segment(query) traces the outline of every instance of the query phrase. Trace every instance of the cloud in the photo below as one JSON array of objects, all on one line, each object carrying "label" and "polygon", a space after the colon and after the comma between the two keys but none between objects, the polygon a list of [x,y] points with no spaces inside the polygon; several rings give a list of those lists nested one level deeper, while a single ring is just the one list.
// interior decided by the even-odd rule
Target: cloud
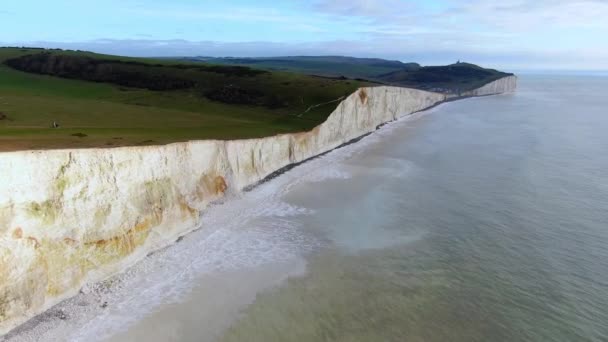
[{"label": "cloud", "polygon": [[[221,3],[202,5],[177,1],[134,6],[132,2],[116,10],[118,18],[129,18],[138,31],[110,31],[80,38],[81,43],[63,43],[39,42],[45,46],[55,46],[137,56],[184,56],[201,55],[224,56],[317,55],[333,54],[378,57],[433,64],[447,63],[460,59],[496,67],[573,67],[577,62],[579,68],[608,68],[608,45],[601,43],[608,34],[608,0],[450,0],[415,1],[411,0],[316,0],[310,1],[298,0],[287,4],[283,2],[265,7],[228,5]],[[130,40],[126,39],[83,40],[96,37],[135,38]],[[173,40],[169,38],[187,38],[183,40]],[[24,45],[37,45],[27,41]],[[41,36],[36,32],[33,37]]]},{"label": "cloud", "polygon": [[[229,6],[220,8],[210,9],[205,6],[189,6],[183,5],[171,4],[152,7],[127,7],[121,10],[126,14],[135,17],[150,17],[165,21],[169,19],[173,20],[197,23],[203,21],[207,22],[212,21],[221,22],[226,30],[235,25],[246,25],[252,27],[250,31],[254,31],[262,24],[268,24],[282,31],[318,33],[325,33],[329,32],[325,27],[327,22],[306,16],[301,13],[286,11],[275,8],[261,7],[257,6],[253,7],[242,6],[236,7]],[[184,33],[183,29],[180,33]]]},{"label": "cloud", "polygon": [[228,9],[225,11],[216,12],[194,9],[140,9],[131,11],[132,14],[164,18],[169,17],[179,19],[191,19],[195,20],[208,19],[215,19],[225,21],[242,21],[275,22],[288,22],[289,19],[272,11],[268,12],[267,11],[247,9],[237,8],[232,9]]},{"label": "cloud", "polygon": [[417,10],[416,3],[397,0],[386,0],[381,3],[373,0],[324,0],[313,3],[313,8],[317,11],[333,15],[346,16],[353,16],[364,17],[376,20],[394,20],[405,17],[410,13]]},{"label": "cloud", "polygon": [[[433,25],[447,24],[457,18],[482,20],[486,22],[501,25],[505,23],[515,23],[523,16],[526,21],[536,16],[536,24],[541,25],[550,21],[554,24],[569,26],[584,26],[590,24],[608,26],[605,16],[608,12],[608,1],[604,0],[472,0],[464,2],[459,0],[446,0],[440,5],[432,6],[430,1],[426,6],[417,1],[397,0],[376,1],[372,0],[319,0],[313,3],[312,8],[317,11],[336,16],[354,16],[365,17],[377,23],[393,24],[404,18],[418,18],[415,22],[419,24],[426,22]],[[512,29],[520,25],[512,25]]]},{"label": "cloud", "polygon": [[580,59],[596,59],[588,52],[593,48],[595,53],[605,59],[608,54],[608,45],[601,46],[598,42],[608,35],[608,0],[472,0],[468,1],[450,0],[420,2],[416,1],[398,0],[375,1],[371,0],[318,0],[313,3],[312,9],[336,20],[348,20],[353,16],[363,19],[366,24],[359,27],[361,35],[369,41],[381,41],[417,51],[445,50],[498,55],[525,53],[529,56],[580,55]]},{"label": "cloud", "polygon": [[475,0],[462,5],[458,5],[453,9],[461,15],[478,21],[490,27],[518,31],[523,31],[532,29],[561,27],[566,28],[585,28],[592,27],[608,29],[608,23],[605,19],[608,15],[608,2],[597,0],[550,0],[524,1],[520,0],[496,1],[485,1]]},{"label": "cloud", "polygon": [[340,18],[355,16],[365,18],[370,22],[380,27],[384,27],[408,30],[412,27],[423,27],[430,31],[437,29],[465,30],[471,34],[476,34],[481,28],[513,32],[519,32],[537,29],[549,29],[557,27],[568,28],[600,28],[608,30],[608,1],[604,0],[474,0],[467,1],[447,0],[441,6],[426,6],[414,1],[387,0],[382,2],[370,0],[319,0],[312,5],[313,9],[320,12]]}]

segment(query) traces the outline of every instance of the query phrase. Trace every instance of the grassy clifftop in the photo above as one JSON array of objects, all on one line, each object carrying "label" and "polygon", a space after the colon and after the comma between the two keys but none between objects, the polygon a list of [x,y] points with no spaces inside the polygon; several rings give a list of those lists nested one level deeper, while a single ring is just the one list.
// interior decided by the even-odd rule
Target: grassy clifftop
[{"label": "grassy clifftop", "polygon": [[513,74],[501,72],[493,69],[486,69],[473,64],[461,62],[445,66],[432,66],[422,67],[411,70],[400,70],[381,75],[376,78],[384,83],[433,91],[453,93],[457,94],[478,88],[488,83]]},{"label": "grassy clifftop", "polygon": [[[158,144],[195,139],[227,139],[257,137],[309,129],[322,122],[335,107],[336,103],[320,106],[300,116],[309,106],[330,101],[352,92],[368,83],[350,80],[334,80],[282,72],[271,72],[240,67],[206,65],[149,59],[140,59],[101,55],[85,52],[34,49],[0,48],[0,150],[76,147],[86,147]],[[54,121],[61,126],[57,129],[51,128]]]},{"label": "grassy clifftop", "polygon": [[374,86],[380,83],[439,91],[454,92],[477,87],[508,74],[463,63],[442,67],[422,67],[415,63],[333,56],[317,57],[282,57],[263,59],[212,59],[200,58],[152,59],[111,56],[79,51],[48,50],[32,48],[0,48],[0,151],[34,149],[163,144],[185,140],[251,138],[307,130],[323,122],[343,98],[363,86]]}]

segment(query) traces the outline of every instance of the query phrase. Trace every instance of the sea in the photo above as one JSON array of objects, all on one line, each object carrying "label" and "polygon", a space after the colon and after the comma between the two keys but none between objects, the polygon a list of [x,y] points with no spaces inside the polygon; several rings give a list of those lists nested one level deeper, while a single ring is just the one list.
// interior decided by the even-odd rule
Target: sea
[{"label": "sea", "polygon": [[391,123],[359,141],[301,165],[257,187],[204,211],[201,228],[165,249],[154,253],[120,276],[85,288],[81,293],[5,336],[5,341],[414,341],[608,341],[608,77],[591,75],[524,75],[519,76],[518,90],[512,94],[467,99],[442,105]]}]

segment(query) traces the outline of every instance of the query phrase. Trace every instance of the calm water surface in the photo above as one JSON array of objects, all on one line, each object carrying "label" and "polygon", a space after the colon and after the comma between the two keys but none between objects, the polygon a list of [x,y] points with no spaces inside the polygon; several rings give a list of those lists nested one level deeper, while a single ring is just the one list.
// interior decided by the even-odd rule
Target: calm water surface
[{"label": "calm water surface", "polygon": [[314,214],[301,216],[305,229],[327,243],[310,257],[308,276],[289,280],[283,287],[262,294],[223,338],[227,341],[608,341],[608,95],[608,78],[546,77],[528,76],[520,79],[520,88],[515,95],[481,98],[449,104],[415,121],[390,127],[379,139],[334,166],[349,176],[296,187],[285,196],[287,202],[312,210]]},{"label": "calm water surface", "polygon": [[305,164],[205,214],[203,228],[172,247],[155,254],[121,277],[100,285],[57,308],[70,317],[62,321],[52,312],[11,336],[8,340],[142,341],[608,341],[608,95],[608,77],[523,76],[516,94],[472,99],[442,105],[418,117],[393,123],[355,144]]}]

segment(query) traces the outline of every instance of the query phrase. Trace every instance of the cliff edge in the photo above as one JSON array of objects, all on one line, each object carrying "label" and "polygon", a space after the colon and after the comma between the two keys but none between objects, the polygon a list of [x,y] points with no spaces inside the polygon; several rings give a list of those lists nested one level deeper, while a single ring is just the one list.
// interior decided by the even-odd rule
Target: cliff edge
[{"label": "cliff edge", "polygon": [[[277,170],[331,150],[375,130],[382,124],[455,98],[449,95],[405,88],[380,86],[360,89],[344,100],[324,123],[307,132],[281,135],[258,139],[226,141],[211,140],[176,143],[163,146],[8,152],[0,155],[0,335],[62,300],[74,295],[87,283],[96,282],[122,271],[152,251],[172,243],[176,238],[206,224],[200,214],[209,204],[231,193],[236,193],[259,182]],[[514,91],[516,87],[516,76],[508,76],[461,95],[466,96],[482,96]]]}]

